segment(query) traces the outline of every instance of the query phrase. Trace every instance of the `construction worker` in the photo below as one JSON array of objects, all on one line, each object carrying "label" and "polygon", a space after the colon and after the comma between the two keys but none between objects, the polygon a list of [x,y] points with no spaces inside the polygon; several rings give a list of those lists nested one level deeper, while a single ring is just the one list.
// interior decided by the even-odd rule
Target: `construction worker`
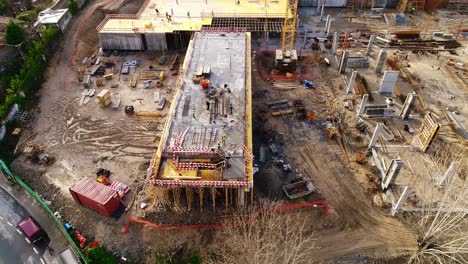
[{"label": "construction worker", "polygon": [[227,138],[227,137],[226,133],[223,133],[222,137],[222,141],[223,145],[224,145]]},{"label": "construction worker", "polygon": [[206,101],[207,110],[209,111],[210,109],[210,102],[208,101]]},{"label": "construction worker", "polygon": [[233,106],[231,102],[230,107],[230,115],[233,115]]},{"label": "construction worker", "polygon": [[221,140],[218,140],[217,145],[218,145],[218,149],[221,149]]},{"label": "construction worker", "polygon": [[157,14],[158,15],[159,15],[159,11],[156,7],[155,10]]},{"label": "construction worker", "polygon": [[192,110],[192,115],[194,119],[195,117],[195,111],[196,111],[194,107]]},{"label": "construction worker", "polygon": [[188,10],[187,15],[189,19],[190,17],[190,12]]}]

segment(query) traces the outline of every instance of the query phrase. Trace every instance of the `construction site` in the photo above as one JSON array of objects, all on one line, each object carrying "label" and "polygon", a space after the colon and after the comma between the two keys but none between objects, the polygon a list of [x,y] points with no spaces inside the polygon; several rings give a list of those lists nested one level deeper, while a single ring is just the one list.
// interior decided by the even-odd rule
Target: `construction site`
[{"label": "construction site", "polygon": [[[37,96],[37,105],[16,114],[21,132],[11,169],[47,202],[52,209],[90,241],[97,241],[131,263],[161,263],[161,256],[177,263],[467,263],[468,165],[468,2],[461,0],[401,0],[397,1],[337,0],[198,1],[188,0],[91,1],[71,22],[58,51],[50,61],[45,83]],[[278,230],[264,219],[280,219]],[[262,231],[278,235],[275,242]],[[200,257],[200,262],[188,262],[194,256]]]}]

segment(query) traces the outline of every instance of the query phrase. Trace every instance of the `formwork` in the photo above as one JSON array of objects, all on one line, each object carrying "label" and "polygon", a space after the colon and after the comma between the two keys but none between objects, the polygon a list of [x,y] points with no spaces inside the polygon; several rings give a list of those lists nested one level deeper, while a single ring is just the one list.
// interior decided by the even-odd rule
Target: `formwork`
[{"label": "formwork", "polygon": [[191,34],[209,28],[240,28],[249,32],[281,32],[283,26],[286,13],[287,0],[271,0],[263,1],[257,0],[229,1],[221,0],[200,2],[196,1],[169,0],[165,1],[160,0],[152,1],[147,0],[137,14],[115,14],[107,15],[97,28],[99,39],[104,50],[160,50],[185,48],[190,40]]},{"label": "formwork", "polygon": [[[153,186],[154,196],[159,203],[176,207],[185,202],[190,209],[195,198],[200,202],[199,208],[203,208],[204,194],[212,198],[213,208],[216,208],[216,198],[223,196],[227,208],[231,204],[240,206],[247,203],[247,193],[253,194],[253,175],[251,99],[251,64],[250,33],[240,32],[204,32],[196,32],[189,45],[177,84],[177,92],[172,103],[158,149],[151,161],[147,176],[147,183]],[[202,80],[209,80],[209,85],[204,89],[200,83],[193,78],[202,74]],[[187,198],[182,201],[181,196]]]}]

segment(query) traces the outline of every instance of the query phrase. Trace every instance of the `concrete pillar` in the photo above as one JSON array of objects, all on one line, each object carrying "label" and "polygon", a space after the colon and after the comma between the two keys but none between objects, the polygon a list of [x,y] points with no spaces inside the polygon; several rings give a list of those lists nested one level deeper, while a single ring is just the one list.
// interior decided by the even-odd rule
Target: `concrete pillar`
[{"label": "concrete pillar", "polygon": [[370,149],[374,147],[384,126],[382,123],[377,123],[377,125],[375,129],[369,144],[368,147]]},{"label": "concrete pillar", "polygon": [[357,76],[357,71],[353,71],[350,78],[349,83],[348,81],[347,92],[348,94],[353,92],[354,87],[355,83],[355,80]]},{"label": "concrete pillar", "polygon": [[404,120],[405,120],[408,118],[411,111],[414,105],[414,103],[417,97],[417,94],[414,92],[412,92],[408,94],[404,103],[402,109],[400,113],[400,117]]},{"label": "concrete pillar", "polygon": [[394,92],[394,88],[399,78],[399,71],[385,71],[384,75],[383,75],[379,89],[379,93],[389,94],[393,94]]},{"label": "concrete pillar", "polygon": [[332,47],[332,53],[335,57],[337,53],[337,50],[339,42],[338,36],[338,32],[335,32],[334,35]]},{"label": "concrete pillar", "polygon": [[372,50],[372,46],[374,41],[376,37],[376,35],[371,35],[369,41],[366,52],[366,55],[370,55],[370,54]]},{"label": "concrete pillar", "polygon": [[[318,0],[317,3],[317,7],[316,12],[319,13],[320,13],[321,4],[323,4],[321,2],[325,0]],[[322,21],[322,17],[320,20]]]},{"label": "concrete pillar", "polygon": [[411,188],[410,190],[409,186],[405,186],[405,187],[400,197],[397,202],[393,207],[391,211],[391,215],[394,216],[403,206],[407,200],[411,192]]},{"label": "concrete pillar", "polygon": [[328,36],[330,32],[331,24],[332,20],[330,19],[327,26],[326,32],[327,36]]},{"label": "concrete pillar", "polygon": [[450,184],[452,181],[453,177],[456,173],[459,167],[460,163],[461,162],[455,161],[451,163],[451,164],[442,178],[439,182],[438,185],[439,187],[443,185],[450,185]]},{"label": "concrete pillar", "polygon": [[361,105],[360,103],[360,108],[357,116],[360,117],[362,117],[364,113],[368,99],[369,95],[368,94],[364,94],[362,98]]},{"label": "concrete pillar", "polygon": [[348,57],[349,57],[349,51],[343,51],[341,59],[339,66],[339,73],[343,74],[346,70]]},{"label": "concrete pillar", "polygon": [[326,20],[326,22],[324,30],[326,31],[328,27],[328,25],[331,19],[331,16],[329,15],[327,15]]},{"label": "concrete pillar", "polygon": [[321,2],[320,0],[321,6],[320,21],[322,21],[324,14],[325,4],[323,0]]},{"label": "concrete pillar", "polygon": [[381,186],[383,190],[385,190],[389,187],[394,184],[395,181],[397,176],[400,171],[403,164],[403,163],[404,162],[399,159],[392,159],[391,163],[385,174],[384,178],[382,180]]},{"label": "concrete pillar", "polygon": [[385,49],[382,49],[379,54],[377,61],[375,72],[378,73],[382,73],[383,67],[385,63],[387,57],[387,53]]}]

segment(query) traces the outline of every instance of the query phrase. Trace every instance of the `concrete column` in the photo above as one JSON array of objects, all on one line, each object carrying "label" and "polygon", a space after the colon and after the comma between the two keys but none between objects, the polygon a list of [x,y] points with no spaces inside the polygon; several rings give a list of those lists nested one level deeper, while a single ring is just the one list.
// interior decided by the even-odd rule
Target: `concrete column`
[{"label": "concrete column", "polygon": [[393,94],[394,92],[394,88],[399,78],[399,71],[385,71],[385,72],[382,78],[381,83],[379,87],[379,93],[384,93],[389,94],[387,93]]},{"label": "concrete column", "polygon": [[403,163],[404,162],[399,159],[392,159],[391,163],[387,171],[386,172],[385,176],[382,180],[381,186],[383,190],[386,190],[389,186],[393,185],[395,181],[397,176],[400,171],[403,164]]},{"label": "concrete column", "polygon": [[409,92],[404,103],[402,109],[400,113],[400,117],[404,120],[405,120],[408,118],[413,106],[415,101],[417,97],[417,95],[415,92],[411,92],[410,94]]},{"label": "concrete column", "polygon": [[383,67],[385,63],[387,57],[387,53],[385,49],[382,49],[379,54],[376,66],[375,72],[378,73],[382,73]]},{"label": "concrete column", "polygon": [[332,20],[330,19],[327,26],[326,32],[327,36],[328,36],[330,32],[331,24]]},{"label": "concrete column", "polygon": [[370,54],[372,50],[372,46],[374,41],[376,37],[376,35],[371,35],[369,41],[366,52],[366,55],[370,55]]},{"label": "concrete column", "polygon": [[348,57],[349,57],[349,51],[343,51],[343,53],[340,61],[339,68],[339,73],[343,74],[346,70]]},{"label": "concrete column", "polygon": [[353,92],[354,87],[355,83],[355,80],[357,76],[357,71],[353,71],[350,78],[349,83],[348,81],[347,92],[348,94]]},{"label": "concrete column", "polygon": [[326,22],[324,30],[326,31],[328,27],[328,25],[331,19],[331,16],[329,15],[327,15],[326,20]]},{"label": "concrete column", "polygon": [[321,2],[320,0],[321,6],[320,21],[322,21],[324,14],[325,4],[323,0]]},{"label": "concrete column", "polygon": [[[317,0],[317,5],[316,12],[319,13],[320,11],[321,5],[322,3],[321,2],[325,0]],[[322,21],[322,17],[320,20]]]},{"label": "concrete column", "polygon": [[368,99],[369,95],[368,94],[364,94],[362,98],[361,105],[360,103],[360,108],[357,116],[360,117],[362,117],[364,113]]},{"label": "concrete column", "polygon": [[332,47],[332,53],[335,57],[337,53],[338,44],[339,44],[338,32],[335,32],[334,35]]},{"label": "concrete column", "polygon": [[374,131],[370,142],[368,146],[369,149],[373,148],[375,145],[384,126],[382,123],[377,123],[377,125]]},{"label": "concrete column", "polygon": [[442,178],[439,182],[438,185],[439,187],[446,184],[446,185],[450,185],[450,184],[452,181],[453,177],[456,173],[459,167],[460,163],[461,162],[455,161],[451,163],[451,164]]},{"label": "concrete column", "polygon": [[410,190],[409,186],[405,186],[405,187],[400,197],[397,202],[394,206],[391,211],[391,215],[394,216],[397,212],[398,211],[402,208],[405,203],[411,192],[411,188]]}]

